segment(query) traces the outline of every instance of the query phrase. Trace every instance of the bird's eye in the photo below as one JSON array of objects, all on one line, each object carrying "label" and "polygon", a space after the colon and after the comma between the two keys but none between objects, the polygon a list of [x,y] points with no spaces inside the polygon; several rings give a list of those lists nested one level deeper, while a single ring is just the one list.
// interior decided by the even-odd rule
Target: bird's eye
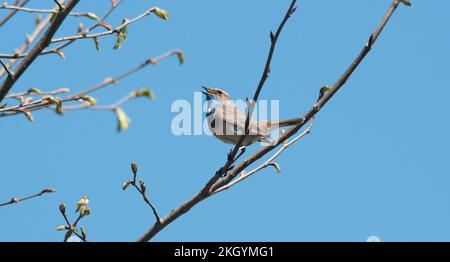
[{"label": "bird's eye", "polygon": [[220,90],[216,91],[219,93],[217,94],[222,94],[222,91]]}]

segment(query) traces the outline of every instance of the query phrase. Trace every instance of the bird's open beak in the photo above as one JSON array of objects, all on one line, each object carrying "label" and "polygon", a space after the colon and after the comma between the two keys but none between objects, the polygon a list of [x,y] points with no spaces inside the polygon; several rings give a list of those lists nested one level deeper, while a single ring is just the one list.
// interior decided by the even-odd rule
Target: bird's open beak
[{"label": "bird's open beak", "polygon": [[209,89],[207,87],[203,86],[201,87],[207,92],[202,91],[203,94],[207,96],[209,96]]}]

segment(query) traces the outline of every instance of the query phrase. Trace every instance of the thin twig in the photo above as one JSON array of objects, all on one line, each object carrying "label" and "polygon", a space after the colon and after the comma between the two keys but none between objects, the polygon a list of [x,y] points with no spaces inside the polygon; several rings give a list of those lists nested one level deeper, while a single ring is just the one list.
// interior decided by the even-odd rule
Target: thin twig
[{"label": "thin twig", "polygon": [[[101,25],[110,15],[124,0],[119,0],[121,1],[117,1],[115,5],[111,5],[111,6],[106,12],[100,20],[85,30],[79,33],[79,35],[83,35],[87,34],[94,29]],[[49,49],[44,50],[39,54],[41,55],[54,54],[75,42],[77,40],[71,40]],[[22,58],[28,55],[28,53],[24,53],[20,54],[14,53],[16,54],[0,54],[0,58]]]},{"label": "thin twig", "polygon": [[[0,19],[0,27],[2,26],[14,16],[18,11],[17,10],[13,10],[7,14],[1,21]],[[14,3],[14,5],[21,7],[25,5],[29,2],[29,0],[25,0],[21,1],[20,0],[16,0]]]},{"label": "thin twig", "polygon": [[25,58],[22,61],[14,71],[13,77],[8,76],[0,87],[0,103],[6,95],[21,76],[34,61],[39,55],[50,43],[51,39],[63,22],[72,9],[78,4],[79,0],[69,0],[66,4],[66,9],[57,14],[51,24],[40,39]]},{"label": "thin twig", "polygon": [[[37,25],[35,29],[31,35],[27,35],[25,41],[15,52],[15,54],[20,55],[24,53],[29,48],[36,38],[45,28],[50,21],[53,16],[54,15],[50,14],[43,20]],[[17,60],[16,58],[10,58],[7,64],[6,63],[6,68],[10,68],[14,65]],[[6,72],[3,68],[0,71],[0,77]]]},{"label": "thin twig", "polygon": [[143,180],[139,179],[139,187],[136,182],[137,176],[137,167],[136,163],[132,162],[131,167],[133,175],[133,179],[126,182],[125,183],[123,189],[124,190],[130,185],[132,185],[141,195],[144,200],[148,205],[151,209],[156,220],[156,224],[157,224],[161,223],[161,219],[155,207],[151,202],[148,197],[146,193],[146,186]]},{"label": "thin twig", "polygon": [[55,38],[50,41],[51,43],[55,43],[64,41],[68,41],[80,39],[84,39],[97,38],[108,35],[115,34],[119,33],[121,29],[145,17],[156,10],[156,7],[152,7],[143,13],[132,19],[131,20],[127,20],[116,28],[102,32],[93,34],[79,34],[72,36],[68,36],[57,38]]},{"label": "thin twig", "polygon": [[[58,10],[52,9],[39,9],[29,8],[11,5],[0,5],[0,9],[6,9],[19,11],[35,13],[54,14],[56,14],[60,12],[59,10],[64,10],[64,8],[60,2],[56,0],[55,1],[59,7],[60,8]],[[68,14],[69,16],[80,17],[88,17],[90,18],[96,16],[94,13],[90,12],[72,12]]]},{"label": "thin twig", "polygon": [[[385,26],[400,3],[400,0],[393,0],[393,1],[386,14],[378,27],[371,36],[368,42],[354,61],[333,86],[330,91],[323,96],[303,117],[304,121],[303,122],[290,128],[281,136],[276,144],[262,148],[240,163],[221,180],[218,181],[209,189],[213,192],[229,183],[246,168],[265,155],[270,152],[282,143],[294,135],[310,120],[315,116],[326,103],[345,83],[369,52]],[[172,222],[191,209],[195,205],[212,195],[210,194],[204,194],[205,188],[202,189],[202,190],[173,210],[167,215],[161,219],[161,223],[155,224],[142,235],[137,241],[143,242],[151,239],[159,232]]]},{"label": "thin twig", "polygon": [[[64,11],[65,9],[65,7],[63,3],[62,3],[58,0],[54,0],[54,1],[57,5],[59,7],[59,11]],[[69,14],[70,16],[70,13]]]},{"label": "thin twig", "polygon": [[[82,90],[74,94],[61,98],[61,102],[75,101],[79,99],[83,96],[91,93],[100,89],[104,88],[109,85],[116,83],[121,80],[139,71],[149,65],[156,65],[161,61],[172,56],[176,55],[179,59],[181,64],[183,60],[179,57],[184,57],[183,52],[177,49],[170,51],[153,58],[147,59],[143,62],[129,70],[125,72],[113,77],[109,77],[97,84]],[[25,109],[28,111],[32,111],[48,107],[52,104],[51,102],[43,99],[39,99],[26,103],[9,107],[0,108],[0,117],[9,116],[21,113],[18,109]],[[72,106],[63,108],[63,109],[74,110],[86,108],[88,104],[84,103],[86,104]],[[41,95],[47,94],[53,92],[48,92]],[[19,95],[27,92],[19,93]]]},{"label": "thin twig", "polygon": [[4,67],[3,68],[7,73],[10,78],[14,78],[14,74],[10,71],[6,64],[2,63],[4,62],[0,60],[0,64]]},{"label": "thin twig", "polygon": [[43,190],[42,190],[38,193],[20,198],[10,198],[12,199],[8,201],[3,203],[0,203],[0,206],[4,206],[17,203],[30,199],[41,196],[46,193],[50,193],[57,192],[53,189],[51,188],[47,188]]},{"label": "thin twig", "polygon": [[261,170],[266,168],[270,166],[274,166],[277,168],[277,164],[273,162],[280,154],[293,144],[298,141],[305,136],[309,134],[310,134],[312,127],[312,123],[310,123],[310,124],[302,133],[298,134],[295,138],[288,142],[287,140],[286,140],[276,153],[267,160],[265,162],[254,169],[248,172],[241,171],[241,175],[236,179],[225,185],[220,188],[216,189],[212,194],[216,194],[229,188],[242,181]]},{"label": "thin twig", "polygon": [[115,77],[109,77],[105,79],[100,83],[81,91],[75,94],[74,96],[81,96],[95,91],[105,87],[111,84],[116,83],[124,78],[125,78],[135,73],[144,68],[148,65],[152,64],[153,65],[157,64],[160,61],[166,58],[170,57],[174,55],[177,55],[178,57],[183,56],[183,53],[179,50],[175,49],[175,50],[170,51],[158,56],[154,58],[148,59],[143,62],[137,66]]},{"label": "thin twig", "polygon": [[252,100],[250,104],[246,119],[245,126],[245,133],[242,135],[233,149],[228,155],[227,161],[216,173],[208,182],[202,191],[205,195],[210,193],[211,187],[224,175],[228,172],[230,168],[236,160],[236,156],[244,141],[248,135],[249,126],[254,109],[254,105],[255,105],[258,99],[265,82],[269,75],[270,71],[270,66],[277,42],[278,39],[287,21],[296,9],[295,5],[297,0],[292,0],[292,1],[283,19],[279,25],[275,35],[270,31],[270,38],[271,44],[264,68],[262,75],[255,92]]}]

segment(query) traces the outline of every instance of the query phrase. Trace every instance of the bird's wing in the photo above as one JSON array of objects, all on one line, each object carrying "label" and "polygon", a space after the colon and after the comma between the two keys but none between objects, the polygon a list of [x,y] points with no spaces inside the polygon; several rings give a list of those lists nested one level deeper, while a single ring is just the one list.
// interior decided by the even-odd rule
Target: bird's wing
[{"label": "bird's wing", "polygon": [[[221,131],[227,135],[243,135],[245,132],[245,125],[247,114],[239,109],[232,101],[228,100],[223,102],[218,106],[214,115],[216,122],[217,131]],[[249,127],[249,135],[260,135],[260,131],[259,133],[257,127],[255,120],[251,120]]]}]

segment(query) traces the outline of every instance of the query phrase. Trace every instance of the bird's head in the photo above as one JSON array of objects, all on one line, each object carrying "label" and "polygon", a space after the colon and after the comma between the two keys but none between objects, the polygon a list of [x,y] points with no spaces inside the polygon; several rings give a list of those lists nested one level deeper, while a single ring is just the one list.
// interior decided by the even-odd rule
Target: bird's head
[{"label": "bird's head", "polygon": [[202,93],[206,95],[206,99],[209,100],[219,100],[221,101],[230,100],[231,98],[229,94],[223,90],[219,88],[208,88],[204,86],[201,87],[206,91],[202,91]]}]

